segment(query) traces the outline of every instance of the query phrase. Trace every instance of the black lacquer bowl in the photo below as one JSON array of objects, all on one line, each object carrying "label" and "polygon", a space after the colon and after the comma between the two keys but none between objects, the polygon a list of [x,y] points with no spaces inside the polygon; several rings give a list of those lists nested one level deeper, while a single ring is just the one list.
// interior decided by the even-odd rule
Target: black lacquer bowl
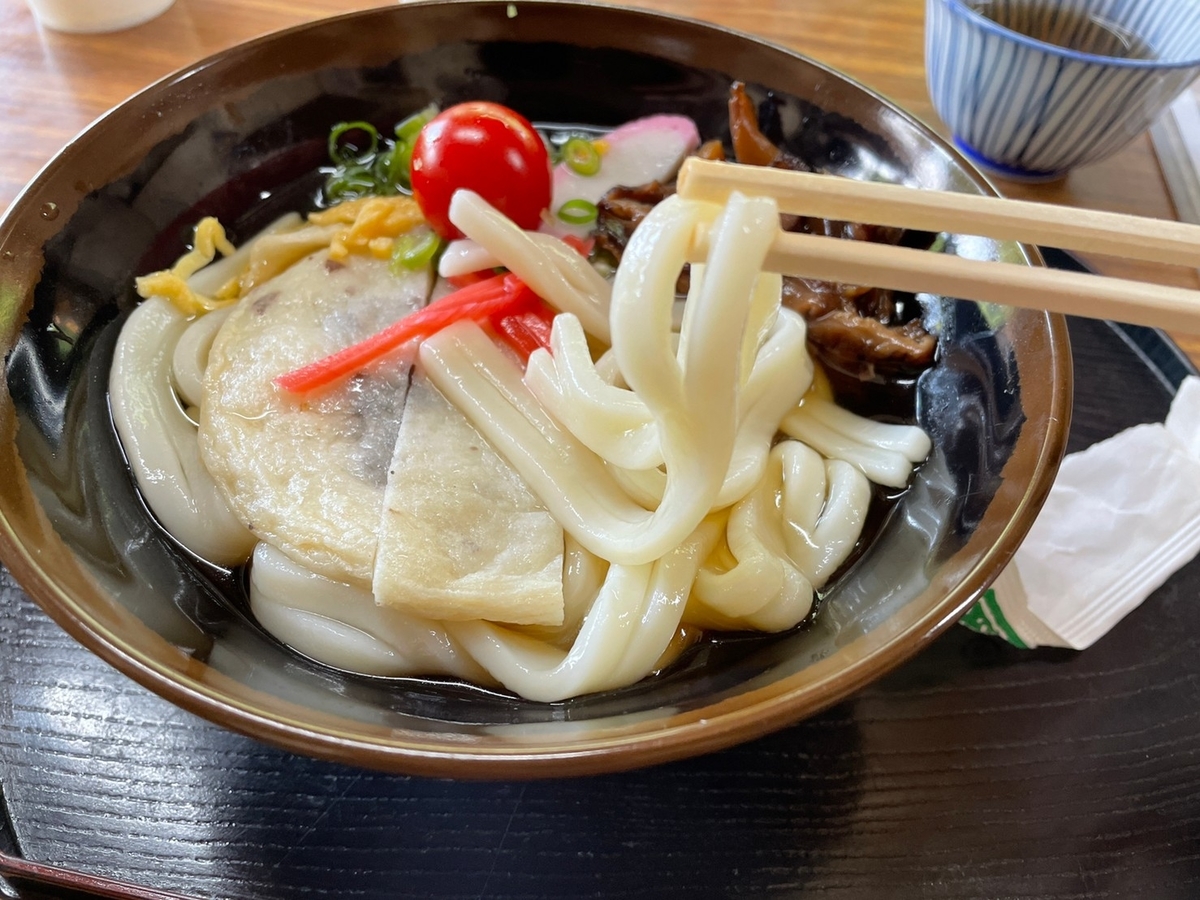
[{"label": "black lacquer bowl", "polygon": [[[7,376],[0,400],[0,553],[26,590],[72,635],[129,676],[192,712],[290,750],[382,769],[463,777],[533,777],[621,769],[700,753],[756,736],[824,708],[919,651],[978,597],[1011,557],[1048,490],[1064,447],[1070,408],[1070,357],[1063,320],[1044,314],[930,299],[928,314],[941,332],[940,360],[915,386],[917,416],[936,448],[863,557],[829,590],[815,624],[782,636],[705,641],[673,669],[631,687],[556,704],[539,704],[453,682],[359,678],[316,665],[272,641],[246,613],[237,581],[190,560],[153,522],[133,488],[109,418],[105,390],[116,328],[135,300],[132,277],[171,262],[201,215],[218,214],[240,240],[283,211],[308,204],[331,123],[352,118],[387,124],[428,103],[483,98],[507,103],[537,122],[607,126],[657,111],[694,116],[706,138],[727,136],[726,97],[731,79],[745,80],[788,148],[822,170],[931,188],[987,193],[988,186],[955,151],[907,115],[834,72],[785,50],[701,23],[591,4],[463,2],[403,5],[322,21],[241,45],[158,83],[114,110],[67,147],[30,185],[0,224],[0,318]],[[1032,249],[950,237],[945,252],[1041,264]]]}]

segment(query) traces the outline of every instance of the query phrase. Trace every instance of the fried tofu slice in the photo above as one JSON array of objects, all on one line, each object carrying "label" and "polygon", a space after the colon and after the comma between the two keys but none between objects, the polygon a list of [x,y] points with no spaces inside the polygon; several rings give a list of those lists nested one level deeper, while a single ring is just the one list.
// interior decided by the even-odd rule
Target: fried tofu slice
[{"label": "fried tofu slice", "polygon": [[327,578],[368,588],[371,582],[388,467],[395,447],[409,381],[411,356],[396,355],[330,389],[303,398],[287,394],[272,384],[275,378],[363,339],[424,305],[433,280],[429,269],[398,275],[390,272],[387,261],[353,254],[343,264],[321,250],[249,292],[237,305],[215,338],[205,374],[199,433],[203,461],[239,519],[261,540],[270,543],[298,563]]},{"label": "fried tofu slice", "polygon": [[385,492],[373,586],[377,603],[441,621],[481,619],[519,625],[561,625],[563,618],[563,530],[508,464],[426,377],[415,368]]}]

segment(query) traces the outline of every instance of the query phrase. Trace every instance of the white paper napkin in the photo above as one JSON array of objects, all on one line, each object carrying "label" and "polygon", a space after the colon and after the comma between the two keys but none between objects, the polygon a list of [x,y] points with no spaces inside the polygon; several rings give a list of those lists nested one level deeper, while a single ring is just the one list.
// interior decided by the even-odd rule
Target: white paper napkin
[{"label": "white paper napkin", "polygon": [[1021,647],[1056,646],[1083,649],[1093,644],[1200,550],[1200,379],[1189,377],[1183,382],[1164,423],[1137,426],[1064,459],[1046,503],[1014,559],[983,598],[966,615],[961,623],[974,630],[995,634]]}]

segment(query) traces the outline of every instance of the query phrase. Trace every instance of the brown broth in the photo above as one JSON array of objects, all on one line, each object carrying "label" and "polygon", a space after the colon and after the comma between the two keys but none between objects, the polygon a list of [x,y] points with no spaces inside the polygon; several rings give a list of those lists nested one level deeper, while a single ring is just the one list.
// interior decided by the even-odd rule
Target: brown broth
[{"label": "brown broth", "polygon": [[972,9],[1004,27],[1028,37],[1071,50],[1098,56],[1127,59],[1153,59],[1156,55],[1153,48],[1139,36],[1120,24],[1092,11],[1066,8],[1053,0],[976,0],[970,4]]}]

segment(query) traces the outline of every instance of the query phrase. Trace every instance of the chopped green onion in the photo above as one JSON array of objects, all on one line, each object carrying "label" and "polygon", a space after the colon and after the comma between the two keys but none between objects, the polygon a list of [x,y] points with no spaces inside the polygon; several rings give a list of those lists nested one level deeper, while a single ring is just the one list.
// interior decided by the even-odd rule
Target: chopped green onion
[{"label": "chopped green onion", "polygon": [[439,111],[437,105],[430,105],[395,125],[396,140],[382,139],[376,128],[366,121],[343,122],[334,126],[329,133],[327,150],[335,166],[322,170],[327,177],[322,194],[324,202],[330,204],[371,195],[385,196],[411,192],[411,167],[413,148],[418,133]]},{"label": "chopped green onion", "polygon": [[390,265],[391,271],[395,274],[400,274],[405,270],[417,270],[430,264],[441,248],[441,241],[437,234],[428,228],[416,228],[396,239]]},{"label": "chopped green onion", "polygon": [[591,223],[597,218],[598,210],[596,205],[586,200],[577,198],[568,201],[561,206],[557,212],[557,217],[568,224],[583,225]]},{"label": "chopped green onion", "polygon": [[376,156],[372,169],[378,184],[378,193],[385,195],[392,195],[410,190],[409,170],[411,154],[405,155],[405,145],[401,143],[384,142],[387,149]]},{"label": "chopped green onion", "polygon": [[585,176],[593,176],[599,172],[601,165],[601,157],[593,142],[584,138],[571,137],[562,148],[562,158],[567,167],[578,174]]},{"label": "chopped green onion", "polygon": [[377,192],[378,182],[369,169],[363,166],[349,166],[343,170],[333,173],[328,179],[324,187],[325,198],[333,202],[354,199]]},{"label": "chopped green onion", "polygon": [[[349,165],[374,154],[379,146],[379,134],[373,125],[364,121],[338,123],[332,128],[328,140],[328,149],[331,160],[338,165]],[[342,137],[348,133],[360,131],[368,135],[371,144],[365,149],[360,148],[349,141],[342,142]]]},{"label": "chopped green onion", "polygon": [[407,192],[411,190],[411,168],[415,139],[413,140],[399,142],[396,147],[392,169],[394,173],[394,182],[401,189]]},{"label": "chopped green onion", "polygon": [[375,154],[371,164],[371,172],[378,181],[385,185],[390,181],[390,171],[392,167],[395,153],[395,146],[389,142],[385,142],[385,149]]},{"label": "chopped green onion", "polygon": [[435,103],[430,105],[401,121],[395,128],[395,134],[397,139],[410,144],[423,127],[438,114],[439,108]]}]

